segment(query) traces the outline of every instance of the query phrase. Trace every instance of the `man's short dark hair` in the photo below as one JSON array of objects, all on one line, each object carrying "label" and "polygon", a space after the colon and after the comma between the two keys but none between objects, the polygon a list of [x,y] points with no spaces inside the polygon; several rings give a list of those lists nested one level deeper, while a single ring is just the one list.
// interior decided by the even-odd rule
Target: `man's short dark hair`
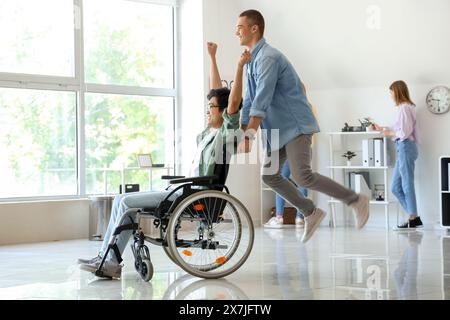
[{"label": "man's short dark hair", "polygon": [[217,89],[211,89],[207,96],[208,101],[209,100],[214,97],[216,97],[217,101],[220,111],[223,111],[228,105],[228,101],[230,93],[229,89],[225,87]]},{"label": "man's short dark hair", "polygon": [[247,10],[243,12],[238,16],[241,17],[246,17],[249,21],[251,25],[256,25],[258,26],[262,37],[264,34],[265,24],[263,15],[258,11],[253,9],[249,10]]}]

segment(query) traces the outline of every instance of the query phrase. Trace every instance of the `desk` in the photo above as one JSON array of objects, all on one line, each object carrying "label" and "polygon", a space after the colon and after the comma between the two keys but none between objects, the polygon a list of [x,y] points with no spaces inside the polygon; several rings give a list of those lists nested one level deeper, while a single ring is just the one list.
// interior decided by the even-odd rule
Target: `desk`
[{"label": "desk", "polygon": [[133,183],[131,182],[127,182],[125,178],[125,171],[140,170],[148,171],[148,179],[149,185],[148,190],[153,190],[153,170],[166,170],[165,174],[170,176],[173,171],[174,167],[153,167],[149,168],[131,167],[122,167],[121,169],[105,168],[93,168],[89,170],[104,172],[103,173],[103,194],[107,195],[111,193],[115,193],[119,190],[119,186],[112,192],[108,191],[108,172],[120,172],[120,184],[124,186],[127,183]]}]

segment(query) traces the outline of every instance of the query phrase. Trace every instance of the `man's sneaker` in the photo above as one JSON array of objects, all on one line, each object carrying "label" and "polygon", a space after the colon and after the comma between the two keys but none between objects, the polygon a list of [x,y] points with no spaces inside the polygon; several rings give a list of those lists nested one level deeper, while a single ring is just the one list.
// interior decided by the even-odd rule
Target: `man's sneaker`
[{"label": "man's sneaker", "polygon": [[93,264],[102,260],[102,257],[99,255],[94,258],[90,259],[78,259],[78,264]]},{"label": "man's sneaker", "polygon": [[[105,262],[103,265],[101,270],[103,273],[101,277],[116,278],[120,278],[121,276],[122,265],[119,264],[115,262],[109,260],[105,260]],[[102,261],[98,261],[98,262],[91,264],[81,264],[79,269],[84,270],[90,272],[95,273],[99,266],[101,262]]]},{"label": "man's sneaker", "polygon": [[355,215],[355,220],[356,228],[359,229],[363,228],[366,223],[367,223],[369,216],[369,197],[363,194],[358,194],[358,200],[351,204],[349,205],[353,208]]},{"label": "man's sneaker", "polygon": [[296,217],[295,222],[295,227],[298,228],[304,228],[305,224],[305,222],[304,218],[298,217]]},{"label": "man's sneaker", "polygon": [[318,208],[315,208],[312,214],[306,217],[305,218],[305,228],[303,236],[301,242],[305,243],[309,240],[322,221],[326,214],[324,211]]},{"label": "man's sneaker", "polygon": [[282,217],[272,217],[268,222],[264,224],[265,229],[266,228],[277,229],[293,227],[293,225],[285,225]]},{"label": "man's sneaker", "polygon": [[394,230],[398,231],[403,230],[410,230],[420,228],[424,227],[423,226],[423,224],[419,216],[412,220],[408,219],[408,221],[402,224],[395,227],[394,226]]}]

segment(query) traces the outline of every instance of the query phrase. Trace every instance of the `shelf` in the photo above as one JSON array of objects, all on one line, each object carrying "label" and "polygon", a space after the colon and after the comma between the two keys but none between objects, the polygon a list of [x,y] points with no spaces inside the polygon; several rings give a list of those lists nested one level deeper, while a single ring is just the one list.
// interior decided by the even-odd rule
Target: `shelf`
[{"label": "shelf", "polygon": [[265,191],[274,191],[270,188],[263,188],[260,190]]},{"label": "shelf", "polygon": [[367,169],[374,170],[389,169],[389,167],[385,166],[379,167],[375,167],[357,166],[327,166],[328,169]]},{"label": "shelf", "polygon": [[373,131],[368,131],[370,132],[364,131],[360,131],[362,132],[328,132],[328,134],[333,135],[369,135],[378,136],[382,136],[382,134],[381,132]]},{"label": "shelf", "polygon": [[[397,202],[395,201],[378,201],[372,200],[368,202],[370,203],[368,204],[375,205],[387,205],[392,204]],[[342,203],[342,201],[338,200],[328,200],[328,203]]]},{"label": "shelf", "polygon": [[441,193],[448,194],[450,194],[450,191],[441,191]]},{"label": "shelf", "polygon": [[356,291],[361,291],[368,292],[366,291],[379,292],[385,292],[389,293],[390,291],[390,289],[386,289],[368,288],[357,287],[343,286],[336,286],[336,288],[341,289]]}]

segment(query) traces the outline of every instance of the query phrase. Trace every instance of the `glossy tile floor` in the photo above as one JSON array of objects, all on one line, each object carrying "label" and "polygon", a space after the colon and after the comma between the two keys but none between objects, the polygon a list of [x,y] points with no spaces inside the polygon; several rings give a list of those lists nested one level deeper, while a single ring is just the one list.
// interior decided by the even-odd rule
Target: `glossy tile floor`
[{"label": "glossy tile floor", "polygon": [[215,280],[206,280],[189,276],[170,261],[159,247],[150,246],[155,272],[153,279],[148,283],[142,281],[134,269],[131,251],[126,249],[121,280],[104,280],[79,269],[75,260],[80,257],[89,258],[95,256],[100,245],[98,241],[79,240],[0,247],[0,299],[202,299],[421,299],[450,299],[450,241],[444,230],[428,230],[402,233],[368,228],[358,231],[351,228],[335,228],[321,227],[307,244],[300,244],[301,233],[297,233],[295,229],[275,230],[256,229],[255,244],[251,255],[243,267],[225,279]]}]

